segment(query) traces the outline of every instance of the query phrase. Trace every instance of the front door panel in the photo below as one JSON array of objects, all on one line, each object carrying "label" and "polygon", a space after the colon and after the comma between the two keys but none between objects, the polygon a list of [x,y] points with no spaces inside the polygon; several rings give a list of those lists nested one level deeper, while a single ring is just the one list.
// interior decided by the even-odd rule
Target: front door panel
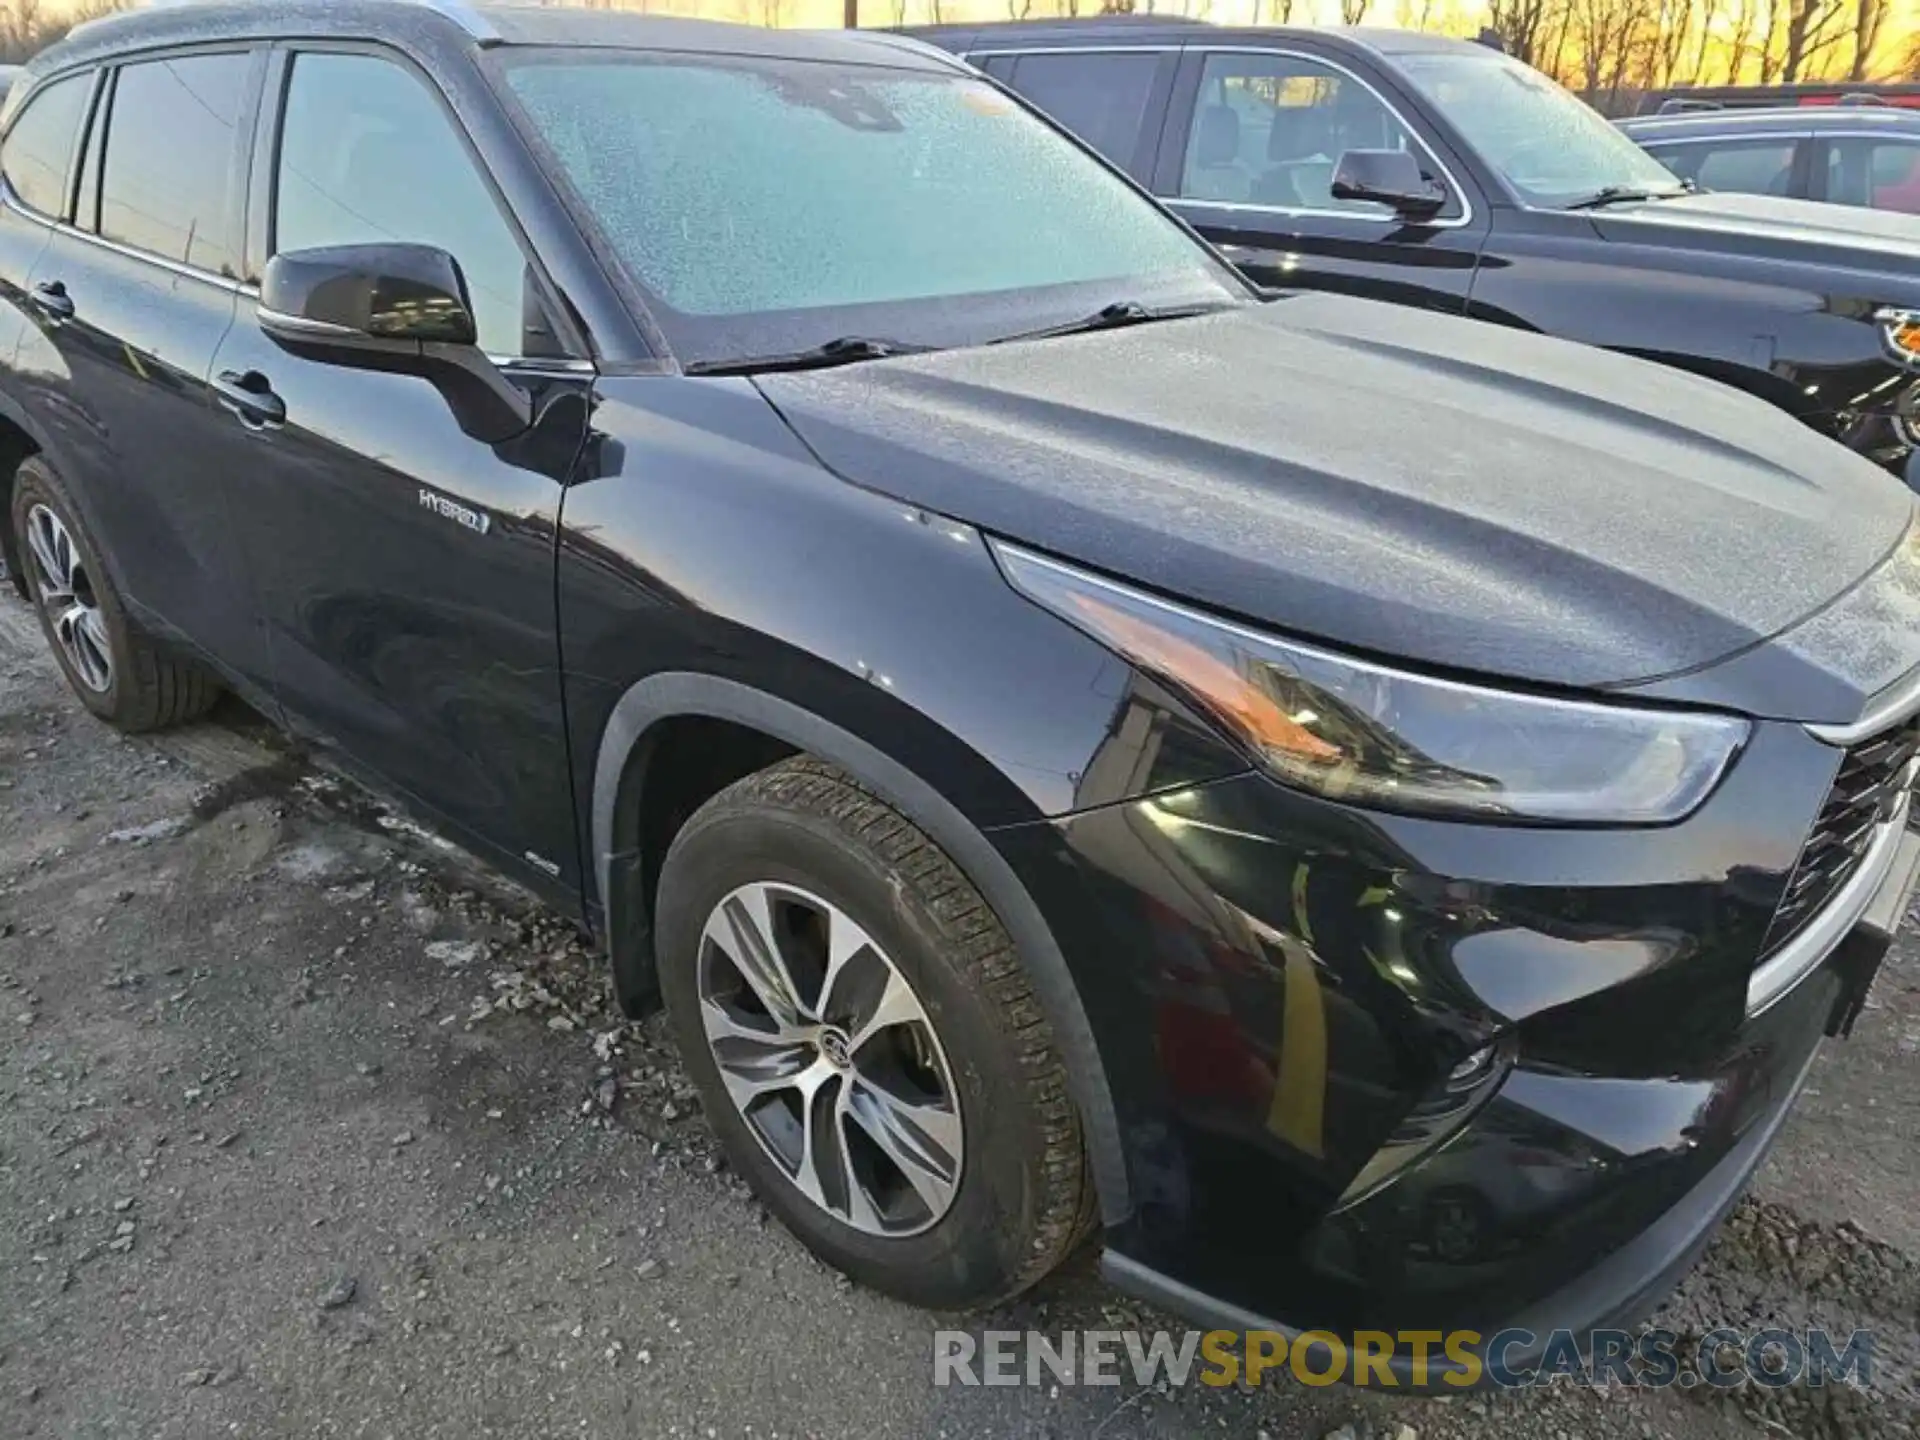
[{"label": "front door panel", "polygon": [[1255,284],[1271,287],[1328,290],[1452,313],[1465,313],[1484,232],[1348,220],[1338,217],[1240,209],[1178,201],[1173,207]]},{"label": "front door panel", "polygon": [[558,665],[554,580],[555,539],[565,472],[585,432],[586,379],[528,379],[543,401],[535,431],[508,446],[489,447],[462,434],[441,395],[422,379],[342,368],[289,355],[260,331],[250,299],[215,361],[215,374],[241,376],[285,406],[281,424],[229,412],[216,461],[244,480],[235,523],[262,596],[278,696],[293,725],[337,746],[347,758],[495,852],[573,888],[579,882]]},{"label": "front door panel", "polygon": [[445,398],[421,377],[363,369],[286,351],[260,329],[257,301],[246,297],[212,370],[228,408],[222,463],[247,481],[235,520],[262,596],[275,690],[293,726],[313,732],[531,882],[572,894],[579,886],[579,859],[563,722],[555,602],[555,539],[564,485],[585,434],[592,368],[558,356],[549,308],[523,243],[438,85],[399,56],[367,46],[313,46],[276,53],[256,150],[250,231],[265,256],[333,247],[404,242],[443,249],[458,267],[481,350],[495,357],[535,399],[535,425],[512,442],[492,446],[464,434]]}]

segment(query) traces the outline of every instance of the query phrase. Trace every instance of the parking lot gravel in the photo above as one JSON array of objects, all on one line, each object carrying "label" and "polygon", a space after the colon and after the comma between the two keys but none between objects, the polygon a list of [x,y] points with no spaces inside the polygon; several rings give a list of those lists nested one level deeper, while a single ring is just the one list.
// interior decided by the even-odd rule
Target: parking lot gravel
[{"label": "parking lot gravel", "polygon": [[1105,1288],[1087,1252],[1030,1296],[990,1317],[932,1317],[849,1286],[774,1225],[720,1158],[660,1021],[624,1025],[578,932],[227,703],[207,723],[166,736],[121,739],[67,697],[26,606],[0,592],[0,1437],[202,1436],[1127,1437],[1211,1435],[1397,1440],[1503,1435],[1550,1440],[1781,1435],[1871,1440],[1915,1434],[1920,1418],[1920,1215],[1914,1182],[1920,1125],[1920,940],[1901,942],[1852,1041],[1827,1051],[1774,1159],[1662,1320],[1683,1333],[1766,1324],[1876,1330],[1879,1350],[1872,1389],[1604,1392],[1581,1388],[1426,1399],[1285,1384],[1252,1389],[934,1388],[930,1341],[935,1328],[1113,1328],[1178,1324]]}]

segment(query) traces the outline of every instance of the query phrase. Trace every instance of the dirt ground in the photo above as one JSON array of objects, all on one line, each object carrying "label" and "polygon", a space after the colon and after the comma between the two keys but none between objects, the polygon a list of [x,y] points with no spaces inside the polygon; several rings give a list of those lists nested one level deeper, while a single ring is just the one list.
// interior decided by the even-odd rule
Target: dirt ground
[{"label": "dirt ground", "polygon": [[[1422,1400],[1338,1390],[934,1389],[930,1317],[850,1287],[774,1226],[719,1159],[659,1022],[624,1028],[610,1011],[598,969],[565,922],[476,877],[463,859],[281,745],[237,706],[177,735],[125,741],[88,718],[65,693],[26,607],[0,588],[0,1437],[429,1436],[939,1437],[1364,1436],[1673,1437],[1914,1435],[1919,1415],[1920,1210],[1913,1181],[1920,1148],[1920,943],[1901,947],[1853,1041],[1829,1049],[1774,1161],[1666,1317],[1682,1331],[1767,1323],[1877,1329],[1880,1353],[1872,1392],[1553,1392]],[[1085,1253],[1037,1293],[973,1329],[1174,1324],[1106,1290]]]}]

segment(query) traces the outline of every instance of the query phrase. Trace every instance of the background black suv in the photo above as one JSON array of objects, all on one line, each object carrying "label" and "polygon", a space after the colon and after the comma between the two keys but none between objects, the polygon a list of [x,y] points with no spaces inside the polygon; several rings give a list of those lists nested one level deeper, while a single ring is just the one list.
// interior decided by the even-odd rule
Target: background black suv
[{"label": "background black suv", "polygon": [[[1427,307],[1613,348],[1716,378],[1763,397],[1899,472],[1920,433],[1920,325],[1896,352],[1886,311],[1920,311],[1920,220],[1745,195],[1685,194],[1678,179],[1539,72],[1478,44],[1392,30],[1231,29],[1188,23],[1083,21],[912,30],[970,60],[1082,136],[1173,208],[1255,280],[1268,286],[1326,288]],[[1350,150],[1400,150],[1416,160],[1395,184],[1364,176],[1362,190],[1338,195],[1337,162]]]},{"label": "background black suv", "polygon": [[708,1119],[765,1204],[832,1264],[893,1294],[940,1308],[996,1302],[1039,1279],[1097,1224],[1116,1280],[1196,1313],[1344,1329],[1579,1325],[1640,1314],[1692,1259],[1769,1145],[1822,1038],[1858,1011],[1920,863],[1904,828],[1920,707],[1915,498],[1871,465],[1738,391],[1585,346],[1332,294],[1263,298],[1095,155],[947,54],[893,35],[788,33],[571,10],[339,1],[141,11],[88,28],[38,58],[0,116],[0,531],[76,696],[108,722],[136,730],[199,714],[223,685],[340,757],[598,933],[629,1008],[664,1002]]}]

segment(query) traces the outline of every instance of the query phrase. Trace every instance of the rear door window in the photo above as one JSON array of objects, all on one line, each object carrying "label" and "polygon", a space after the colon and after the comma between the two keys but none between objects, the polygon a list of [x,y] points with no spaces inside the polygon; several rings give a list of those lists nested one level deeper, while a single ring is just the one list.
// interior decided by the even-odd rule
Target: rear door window
[{"label": "rear door window", "polygon": [[1859,138],[1837,138],[1828,142],[1825,198],[1830,202],[1920,216],[1920,140]]},{"label": "rear door window", "polygon": [[1019,57],[1008,83],[1037,107],[1121,168],[1132,168],[1139,152],[1152,88],[1161,57],[1156,51],[1058,54],[1029,53]]},{"label": "rear door window", "polygon": [[91,72],[59,78],[30,97],[8,132],[0,158],[0,169],[14,195],[27,207],[43,215],[60,220],[66,216],[70,167],[91,88]]},{"label": "rear door window", "polygon": [[236,141],[252,69],[252,57],[241,51],[176,57],[121,66],[115,81],[105,145],[98,228],[103,237],[165,259],[231,278],[238,274],[233,238],[237,228]]}]

